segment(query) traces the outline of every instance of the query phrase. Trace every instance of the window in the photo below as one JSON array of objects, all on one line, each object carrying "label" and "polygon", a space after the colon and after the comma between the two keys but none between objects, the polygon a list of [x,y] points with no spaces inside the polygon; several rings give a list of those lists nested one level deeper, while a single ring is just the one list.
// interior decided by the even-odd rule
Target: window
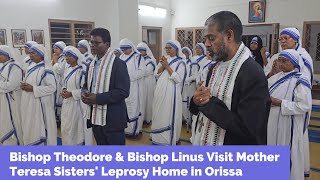
[{"label": "window", "polygon": [[199,43],[204,43],[204,28],[200,27],[196,27],[198,28],[177,28],[176,31],[176,37],[177,41],[179,41],[182,47],[188,47],[192,50],[194,49],[196,44]]},{"label": "window", "polygon": [[66,43],[66,45],[70,45],[75,46],[79,41],[83,39],[90,40],[90,31],[94,28],[94,24],[93,22],[79,21],[59,20],[53,20],[49,19],[49,28],[51,43],[51,47],[58,41],[62,41]]}]

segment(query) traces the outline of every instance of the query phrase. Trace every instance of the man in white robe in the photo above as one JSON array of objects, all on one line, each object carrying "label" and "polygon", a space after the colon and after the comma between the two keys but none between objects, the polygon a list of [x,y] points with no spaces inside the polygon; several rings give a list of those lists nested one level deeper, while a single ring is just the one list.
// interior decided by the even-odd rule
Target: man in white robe
[{"label": "man in white robe", "polygon": [[52,63],[54,72],[56,76],[57,84],[57,93],[55,105],[56,107],[56,115],[58,120],[60,121],[61,117],[61,113],[62,97],[58,95],[62,92],[63,80],[64,73],[67,66],[66,63],[65,58],[62,52],[66,45],[64,42],[60,41],[58,41],[53,45],[53,49],[54,51]]},{"label": "man in white robe", "polygon": [[305,121],[305,114],[310,111],[312,103],[312,98],[310,92],[311,87],[309,83],[299,71],[303,68],[303,61],[298,52],[293,49],[287,49],[280,53],[278,57],[279,66],[282,72],[275,75],[268,79],[270,95],[272,100],[272,105],[270,112],[268,124],[268,145],[289,145],[291,154],[290,163],[291,180],[300,180],[304,178],[304,163],[303,136],[304,132],[303,132]]},{"label": "man in white robe", "polygon": [[129,119],[128,126],[125,130],[126,136],[132,138],[139,138],[139,133],[142,127],[143,120],[141,119],[142,109],[140,101],[140,95],[146,95],[141,92],[141,86],[144,84],[140,83],[144,80],[146,67],[142,56],[139,54],[131,41],[127,39],[122,39],[120,42],[120,47],[123,53],[119,58],[126,62],[130,79],[130,92],[129,97],[125,99],[127,105],[128,115]]},{"label": "man in white robe", "polygon": [[197,116],[196,120],[192,123],[192,133],[191,142],[195,145],[265,145],[267,142],[267,123],[270,106],[270,98],[266,78],[262,69],[250,56],[250,50],[241,42],[242,30],[242,24],[240,20],[234,13],[227,11],[221,11],[208,18],[205,24],[205,44],[207,49],[211,49],[214,53],[217,63],[211,67],[206,80],[196,91],[190,103],[190,111]]},{"label": "man in white robe", "polygon": [[182,54],[181,46],[179,42],[175,40],[171,40],[166,43],[166,52],[169,56],[161,56],[160,62],[156,68],[155,73],[156,73],[157,83],[154,95],[153,107],[153,111],[151,131],[152,143],[156,145],[175,145],[179,142],[182,124],[182,90],[187,73],[185,64],[183,59],[185,59],[183,52]]},{"label": "man in white robe", "polygon": [[32,62],[30,59],[29,52],[29,47],[30,49],[33,45],[37,44],[37,43],[33,41],[29,41],[24,45],[25,49],[25,54],[27,55],[22,62],[22,65],[21,66],[24,71],[25,73]]},{"label": "man in white robe", "polygon": [[57,126],[55,116],[54,104],[55,100],[56,84],[56,79],[45,49],[42,45],[33,45],[30,49],[30,57],[33,62],[30,66],[21,85],[22,92],[21,101],[22,130],[24,145],[57,145]]},{"label": "man in white robe", "polygon": [[86,124],[85,113],[85,104],[82,103],[81,98],[81,90],[83,86],[85,80],[82,66],[87,66],[82,64],[85,60],[85,58],[79,50],[71,46],[67,46],[64,50],[66,61],[70,66],[70,67],[66,69],[64,77],[64,84],[61,95],[64,99],[63,101],[61,113],[61,125],[62,145],[83,145],[85,142],[85,135],[89,136],[87,144],[92,143],[92,129],[83,128]]},{"label": "man in white robe", "polygon": [[19,85],[23,78],[23,70],[16,63],[14,59],[13,54],[9,47],[1,44],[0,49],[0,113],[0,145],[23,145],[22,137],[21,122],[20,109],[20,105],[21,91]]},{"label": "man in white robe", "polygon": [[145,96],[146,98],[144,102],[145,102],[145,113],[144,122],[147,122],[145,123],[149,124],[151,123],[152,115],[152,107],[154,95],[154,91],[156,86],[156,80],[154,74],[155,69],[156,65],[156,60],[154,57],[152,52],[146,43],[142,42],[137,45],[137,49],[141,54],[144,57],[146,66],[145,86],[145,90],[146,89],[144,96],[143,94],[142,97]]}]

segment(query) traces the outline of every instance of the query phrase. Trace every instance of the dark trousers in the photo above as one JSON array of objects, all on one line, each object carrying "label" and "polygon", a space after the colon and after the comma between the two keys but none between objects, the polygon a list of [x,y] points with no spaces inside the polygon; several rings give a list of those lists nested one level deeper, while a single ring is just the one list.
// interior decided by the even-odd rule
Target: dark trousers
[{"label": "dark trousers", "polygon": [[93,125],[93,132],[95,139],[97,143],[97,145],[125,145],[125,134],[124,130],[120,131],[116,131],[112,132],[106,130],[106,126],[101,126]]}]

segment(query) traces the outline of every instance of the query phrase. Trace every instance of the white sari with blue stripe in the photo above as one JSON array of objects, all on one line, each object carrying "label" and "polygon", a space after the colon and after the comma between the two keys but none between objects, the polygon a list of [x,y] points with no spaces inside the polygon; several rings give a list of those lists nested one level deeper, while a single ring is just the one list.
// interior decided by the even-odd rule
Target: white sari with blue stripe
[{"label": "white sari with blue stripe", "polygon": [[0,123],[0,145],[22,145],[21,121],[20,112],[20,103],[21,91],[19,86],[23,76],[22,69],[13,61],[9,61],[0,64]]},{"label": "white sari with blue stripe", "polygon": [[147,123],[150,123],[152,119],[152,106],[154,97],[154,93],[156,85],[156,81],[154,73],[156,66],[156,61],[155,59],[148,56],[145,57],[146,63],[146,76],[145,80],[146,86],[146,101],[145,114],[145,118],[144,118]]},{"label": "white sari with blue stripe", "polygon": [[[151,128],[152,138],[152,143],[158,145],[175,145],[179,140],[181,131],[182,123],[182,94],[181,96],[182,89],[186,75],[186,69],[185,64],[181,58],[173,57],[167,57],[168,63],[174,72],[170,76],[169,71],[165,70],[160,74],[156,74],[157,84],[154,95],[153,107],[152,124]],[[159,63],[155,71],[157,73],[162,64]]]},{"label": "white sari with blue stripe", "polygon": [[56,92],[56,80],[52,68],[47,65],[42,61],[40,62],[31,64],[25,77],[24,81],[29,84],[33,86],[33,92],[22,91],[21,103],[22,128],[24,145],[57,145],[57,129],[56,122],[54,105],[55,99],[54,93]]},{"label": "white sari with blue stripe", "polygon": [[293,71],[287,73],[281,72],[275,75],[268,79],[269,88],[270,96],[283,100],[282,101],[281,107],[275,106],[271,107],[269,116],[268,125],[268,145],[290,145],[291,155],[290,167],[291,169],[291,180],[300,180],[304,178],[303,158],[303,135],[304,125],[306,120],[305,115],[310,109],[312,101],[310,91],[310,87],[309,82],[301,78],[301,74]]},{"label": "white sari with blue stripe", "polygon": [[78,65],[74,67],[69,67],[66,71],[64,77],[64,84],[63,88],[72,93],[71,97],[63,100],[62,108],[61,113],[61,125],[62,145],[80,145],[84,144],[84,135],[85,109],[86,107],[81,100],[81,89],[83,86],[85,78],[82,67]]},{"label": "white sari with blue stripe", "polygon": [[139,71],[138,61],[141,56],[136,52],[132,52],[132,53],[128,55],[123,54],[119,57],[124,61],[125,61],[127,66],[128,72],[130,79],[130,92],[129,97],[125,99],[129,119],[128,126],[125,130],[125,133],[130,136],[134,136],[139,134],[140,128],[139,130],[139,126],[140,109],[139,92],[139,87],[138,80],[143,79],[145,74],[140,69]]}]

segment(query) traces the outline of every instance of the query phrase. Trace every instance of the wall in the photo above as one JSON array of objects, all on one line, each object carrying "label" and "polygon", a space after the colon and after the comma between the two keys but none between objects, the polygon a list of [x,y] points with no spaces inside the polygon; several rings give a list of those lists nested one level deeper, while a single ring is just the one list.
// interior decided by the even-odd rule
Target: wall
[{"label": "wall", "polygon": [[139,4],[142,5],[147,5],[149,6],[163,8],[167,10],[167,14],[165,18],[149,17],[139,15],[139,41],[142,41],[142,26],[148,26],[157,27],[161,27],[162,29],[162,48],[160,49],[163,49],[165,45],[165,43],[171,39],[171,13],[170,15],[171,7],[171,0],[139,0]]},{"label": "wall", "polygon": [[[2,17],[0,20],[0,29],[6,29],[7,37],[7,44],[12,47],[11,29],[26,29],[27,35],[27,40],[31,40],[31,29],[43,29],[45,37],[45,45],[49,53],[52,47],[49,47],[50,39],[48,25],[48,19],[78,20],[85,21],[91,21],[95,22],[95,27],[101,27],[106,28],[110,31],[112,39],[112,47],[118,46],[121,37],[128,36],[131,38],[137,37],[138,31],[138,25],[135,30],[133,27],[126,35],[126,32],[132,24],[138,24],[138,18],[136,10],[128,11],[131,7],[124,6],[127,2],[130,6],[137,7],[137,0],[89,0],[91,1],[83,0],[30,0],[26,1],[16,0],[0,0]],[[22,60],[25,56],[24,52],[20,56],[20,51],[16,48],[13,49],[17,60]],[[127,19],[123,14],[123,12],[129,17],[131,17],[131,24],[120,23]],[[124,11],[120,12],[119,10],[120,6]],[[137,41],[138,37],[135,41]]]},{"label": "wall", "polygon": [[[172,0],[171,7],[175,12],[175,14],[172,19],[172,29],[171,34],[173,38],[175,35],[175,28],[180,27],[195,27],[204,26],[205,20],[210,16],[215,13],[220,11],[225,10],[231,11],[238,15],[244,25],[248,24],[248,12],[249,0],[204,0]],[[315,21],[320,19],[320,13],[318,13],[318,9],[320,6],[320,0],[305,0],[307,1],[299,0],[267,0],[266,15],[266,23],[280,23],[280,29],[285,27],[292,26],[297,27],[301,32],[303,29],[303,21]]]},{"label": "wall", "polygon": [[119,4],[119,21],[117,21],[122,23],[119,23],[119,41],[124,38],[128,38],[129,39],[135,44],[136,44],[140,41],[138,35],[140,31],[139,32],[138,19],[138,0],[118,0]]}]

